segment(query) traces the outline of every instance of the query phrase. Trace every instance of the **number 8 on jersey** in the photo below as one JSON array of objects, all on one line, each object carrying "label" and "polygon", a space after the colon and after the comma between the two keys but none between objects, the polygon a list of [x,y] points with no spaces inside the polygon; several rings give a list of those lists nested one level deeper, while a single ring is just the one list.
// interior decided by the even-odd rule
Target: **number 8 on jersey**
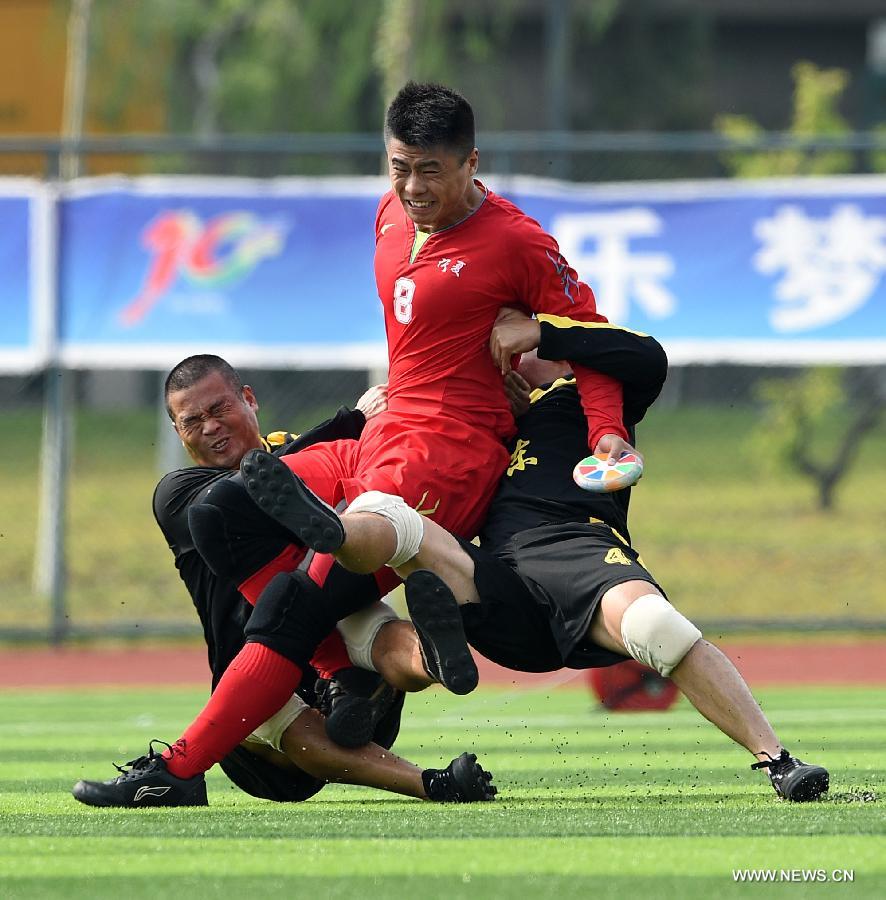
[{"label": "number 8 on jersey", "polygon": [[394,287],[394,314],[397,321],[404,325],[410,323],[412,318],[412,303],[416,285],[414,281],[407,277],[401,277],[396,280]]}]

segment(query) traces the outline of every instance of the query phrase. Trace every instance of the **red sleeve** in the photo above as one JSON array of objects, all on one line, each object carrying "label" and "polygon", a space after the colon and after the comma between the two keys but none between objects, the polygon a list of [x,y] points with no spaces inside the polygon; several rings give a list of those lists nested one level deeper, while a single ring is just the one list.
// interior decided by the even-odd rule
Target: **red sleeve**
[{"label": "red sleeve", "polygon": [[623,386],[620,381],[589,368],[578,365],[572,365],[588,425],[588,444],[591,451],[604,434],[615,434],[627,441],[629,437],[623,423]]},{"label": "red sleeve", "polygon": [[[516,244],[508,255],[513,262],[516,294],[533,313],[554,315],[587,322],[607,322],[606,318],[597,312],[595,298],[590,287],[579,280],[577,274],[563,257],[555,240],[532,219],[522,216],[515,223],[513,234]],[[603,434],[617,434],[627,441],[628,435],[623,423],[621,382],[585,366],[573,365],[584,411],[587,418],[589,446],[592,450]]]}]

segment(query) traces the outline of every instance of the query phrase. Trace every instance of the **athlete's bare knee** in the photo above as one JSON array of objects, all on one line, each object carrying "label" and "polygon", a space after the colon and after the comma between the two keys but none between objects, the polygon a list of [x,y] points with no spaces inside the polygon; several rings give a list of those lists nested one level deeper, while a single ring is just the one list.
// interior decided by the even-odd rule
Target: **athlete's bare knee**
[{"label": "athlete's bare knee", "polygon": [[381,516],[367,512],[346,512],[341,517],[345,533],[345,540],[335,555],[346,568],[358,574],[368,574],[381,568],[387,560],[397,551],[397,535],[391,523]]},{"label": "athlete's bare knee", "polygon": [[407,562],[396,568],[397,574],[404,579],[411,573],[420,569],[430,570],[439,576],[450,588],[459,604],[476,602],[480,600],[474,581],[474,561],[451,534],[443,528],[430,520],[425,520],[424,532],[418,553]]}]

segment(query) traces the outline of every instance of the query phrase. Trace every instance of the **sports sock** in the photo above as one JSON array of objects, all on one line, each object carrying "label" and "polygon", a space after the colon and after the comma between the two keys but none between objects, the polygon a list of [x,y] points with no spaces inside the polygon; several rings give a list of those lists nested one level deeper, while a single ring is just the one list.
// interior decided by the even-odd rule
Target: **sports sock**
[{"label": "sports sock", "polygon": [[300,683],[302,675],[301,668],[280,654],[261,644],[250,642],[244,646],[225,672],[204,708],[171,749],[163,754],[170,772],[178,778],[189,778],[207,770],[230,752],[254,730],[282,707]]},{"label": "sports sock", "polygon": [[334,628],[319,644],[311,660],[311,664],[320,676],[324,678],[331,678],[339,671],[353,666],[345,644],[338,630]]}]

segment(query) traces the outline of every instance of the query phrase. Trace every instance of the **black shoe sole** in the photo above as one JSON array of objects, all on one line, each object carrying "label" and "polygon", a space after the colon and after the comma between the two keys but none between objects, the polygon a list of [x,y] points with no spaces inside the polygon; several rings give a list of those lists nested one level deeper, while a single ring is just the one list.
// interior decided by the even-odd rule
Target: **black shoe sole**
[{"label": "black shoe sole", "polygon": [[493,801],[497,793],[497,789],[492,782],[492,775],[484,770],[478,762],[475,754],[463,753],[450,764],[453,780],[457,786],[460,795],[459,802],[472,802]]},{"label": "black shoe sole", "polygon": [[278,458],[263,450],[255,449],[247,452],[241,462],[240,469],[247,493],[257,506],[281,525],[300,542],[319,553],[331,553],[340,548],[345,538],[342,523],[335,511],[318,497]]},{"label": "black shoe sole", "polygon": [[468,694],[476,688],[479,678],[477,667],[468,647],[458,606],[450,589],[439,577],[430,571],[418,570],[407,577],[405,584],[407,608],[418,636],[429,673],[451,692],[458,695]]},{"label": "black shoe sole", "polygon": [[348,695],[338,700],[326,719],[326,732],[330,740],[341,747],[353,749],[361,747],[372,741],[377,725],[392,706],[396,696],[395,690],[385,685],[381,694],[377,697],[367,698],[354,695]]},{"label": "black shoe sole", "polygon": [[785,798],[791,802],[807,802],[815,800],[829,790],[829,773],[821,767],[816,767],[806,774],[792,787],[789,794],[784,794]]},{"label": "black shoe sole", "polygon": [[83,780],[77,781],[72,790],[72,795],[80,802],[94,807],[137,808],[209,806],[205,782],[201,777],[199,782],[184,792],[182,789],[160,784],[148,789],[141,797],[137,791],[119,789],[113,784]]}]

